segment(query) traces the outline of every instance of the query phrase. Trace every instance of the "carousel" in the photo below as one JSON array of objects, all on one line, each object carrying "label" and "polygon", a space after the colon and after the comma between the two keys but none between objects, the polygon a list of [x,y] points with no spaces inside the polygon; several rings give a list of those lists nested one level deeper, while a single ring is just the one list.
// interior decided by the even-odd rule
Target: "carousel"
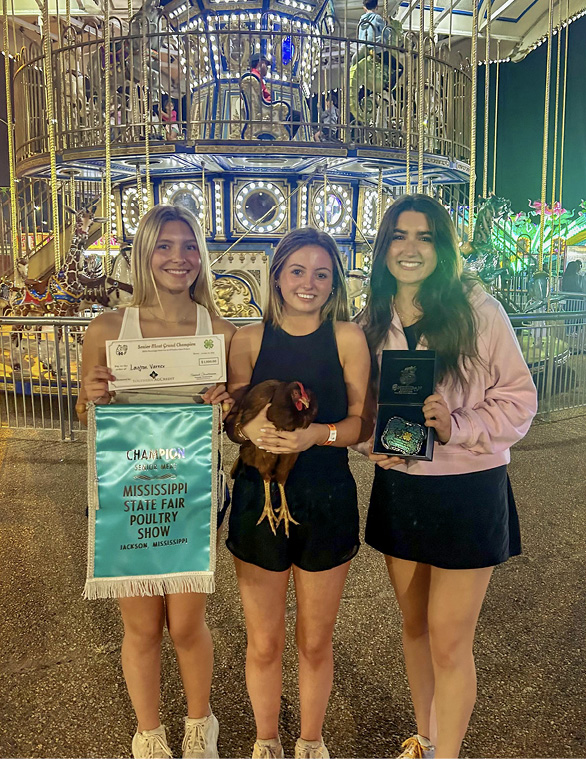
[{"label": "carousel", "polygon": [[[177,0],[95,4],[94,0],[3,0],[3,29],[10,185],[2,194],[1,306],[4,316],[57,318],[84,315],[123,304],[132,292],[128,256],[141,214],[157,203],[184,204],[199,217],[213,260],[215,298],[222,314],[235,320],[262,316],[271,255],[282,234],[292,228],[311,224],[332,234],[345,258],[353,306],[358,310],[369,272],[372,244],[384,209],[404,192],[426,192],[437,198],[453,214],[468,267],[478,272],[511,312],[526,309],[528,304],[552,300],[570,242],[586,238],[586,215],[563,210],[561,197],[563,157],[553,169],[553,188],[547,188],[548,142],[562,140],[565,80],[559,56],[571,22],[584,13],[584,0],[568,0],[554,9],[552,0],[450,1],[449,5],[381,0],[382,29],[362,20],[359,0]],[[516,215],[506,198],[496,196],[497,148],[489,149],[489,123],[498,129],[498,82],[501,63],[522,58],[543,43],[557,57],[547,69],[544,133],[543,187],[533,206]],[[15,342],[14,325],[2,325],[5,383],[28,362],[41,385],[56,368],[49,354],[59,355],[60,332],[54,328],[42,352],[38,336]],[[483,134],[477,134],[476,112],[484,102]],[[549,115],[556,108],[555,135],[548,135]],[[484,93],[478,87],[478,67],[484,66]]]}]

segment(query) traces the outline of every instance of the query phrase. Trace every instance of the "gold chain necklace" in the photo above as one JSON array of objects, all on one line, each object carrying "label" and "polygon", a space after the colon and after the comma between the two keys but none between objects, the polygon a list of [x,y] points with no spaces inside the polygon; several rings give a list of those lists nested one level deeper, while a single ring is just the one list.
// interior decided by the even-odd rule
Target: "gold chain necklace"
[{"label": "gold chain necklace", "polygon": [[[393,307],[399,317],[402,324],[404,327],[406,321],[409,321],[399,310],[396,305],[396,301],[393,301]],[[412,324],[416,323],[421,317],[421,315],[418,311],[417,313],[414,312],[411,323]],[[406,326],[411,326],[410,324]]]}]

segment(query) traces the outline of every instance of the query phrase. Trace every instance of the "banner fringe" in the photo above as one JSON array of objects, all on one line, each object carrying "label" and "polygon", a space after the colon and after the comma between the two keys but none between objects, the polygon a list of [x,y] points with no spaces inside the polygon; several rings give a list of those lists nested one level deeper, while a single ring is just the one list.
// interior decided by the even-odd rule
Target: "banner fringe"
[{"label": "banner fringe", "polygon": [[156,577],[98,578],[86,580],[83,597],[88,600],[145,596],[153,596],[177,593],[204,593],[209,594],[215,592],[215,578],[213,572],[182,576],[175,575]]}]

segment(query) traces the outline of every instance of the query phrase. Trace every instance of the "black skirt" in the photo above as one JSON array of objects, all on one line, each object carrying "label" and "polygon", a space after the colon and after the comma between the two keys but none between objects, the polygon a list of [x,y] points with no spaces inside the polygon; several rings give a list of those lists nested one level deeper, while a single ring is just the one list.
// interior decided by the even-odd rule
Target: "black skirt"
[{"label": "black skirt", "polygon": [[[255,468],[239,463],[235,478],[226,546],[237,558],[271,571],[284,571],[294,565],[306,571],[325,571],[345,563],[354,557],[359,548],[359,520],[356,485],[348,465],[348,454],[345,448],[314,447],[301,453],[287,479],[285,487],[286,496],[291,515],[299,524],[291,524],[288,539],[282,524],[273,535],[266,518],[258,525],[265,498],[262,478]],[[274,505],[279,506],[281,501],[277,486],[274,482],[270,488]]]},{"label": "black skirt", "polygon": [[411,475],[393,470],[376,469],[366,527],[365,540],[367,544],[386,555],[427,564],[446,569],[468,569],[495,566],[522,552],[518,516],[506,465],[488,470],[464,474],[437,476]]}]

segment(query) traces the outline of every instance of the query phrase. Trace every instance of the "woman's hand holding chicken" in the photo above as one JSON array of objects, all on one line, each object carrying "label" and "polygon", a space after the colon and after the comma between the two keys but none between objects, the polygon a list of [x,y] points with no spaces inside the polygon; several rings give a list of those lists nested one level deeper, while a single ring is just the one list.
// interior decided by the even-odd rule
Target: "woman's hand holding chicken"
[{"label": "woman's hand holding chicken", "polygon": [[272,422],[268,420],[267,415],[268,410],[271,404],[267,403],[261,411],[249,422],[241,427],[241,430],[249,440],[259,447],[258,445],[262,438],[263,432],[267,431],[271,432],[276,431],[276,427]]},{"label": "woman's hand holding chicken", "polygon": [[284,431],[278,430],[271,424],[272,429],[267,426],[261,430],[261,435],[258,439],[257,445],[260,448],[276,454],[287,453],[299,453],[323,442],[328,436],[328,429],[326,425],[313,423],[305,429],[301,428],[291,431]]}]

